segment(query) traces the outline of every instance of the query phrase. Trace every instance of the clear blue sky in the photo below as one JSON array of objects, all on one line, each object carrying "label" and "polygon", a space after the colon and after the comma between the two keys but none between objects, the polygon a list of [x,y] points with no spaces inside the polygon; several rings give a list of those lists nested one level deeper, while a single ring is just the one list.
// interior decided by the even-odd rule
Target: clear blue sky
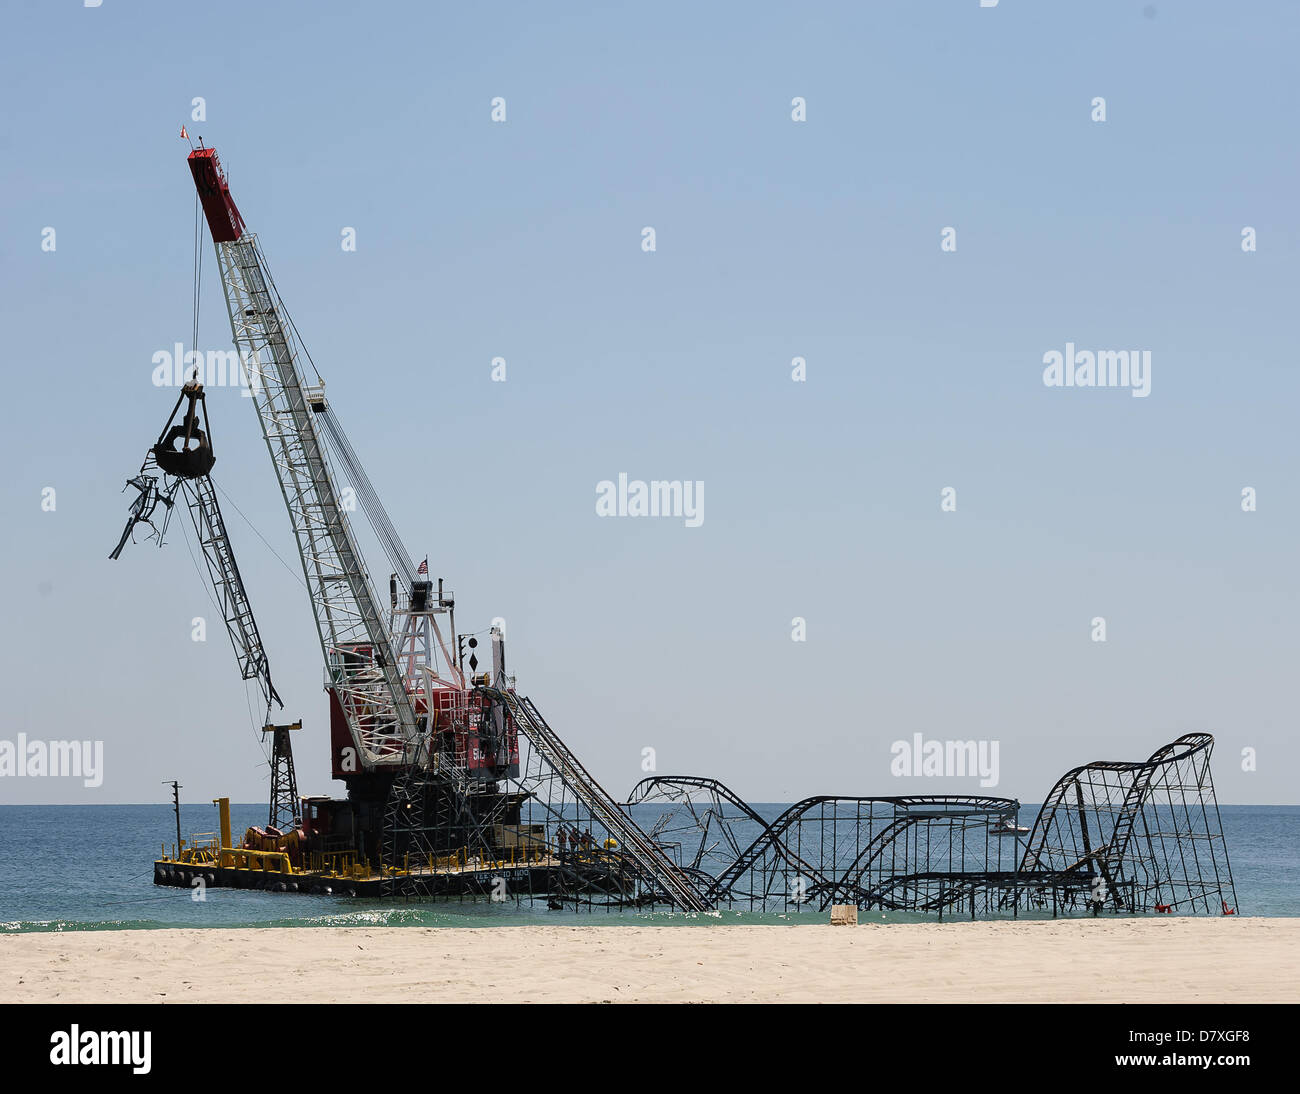
[{"label": "clear blue sky", "polygon": [[[224,633],[191,643],[190,619],[212,612],[181,535],[107,561],[130,499],[119,492],[169,412],[173,394],[151,386],[152,354],[189,338],[194,197],[179,126],[215,146],[340,415],[411,550],[456,591],[462,630],[505,617],[518,683],[615,794],[639,780],[642,748],[656,748],[659,772],[715,774],[752,800],[791,800],[811,793],[969,792],[975,780],[892,779],[889,745],[912,735],[1000,741],[1000,793],[1037,802],[1066,767],[1097,758],[1138,758],[1185,730],[1213,731],[1222,800],[1299,803],[1296,404],[1297,6],[1289,3],[944,1],[831,5],[465,5],[5,3],[0,18],[0,297],[6,342],[1,415],[5,696],[0,735],[105,741],[104,786],[30,779],[0,781],[0,801],[155,801],[176,776],[187,799],[264,797],[265,764]],[[326,707],[307,595],[247,525],[226,513],[289,716],[306,720],[297,753],[302,791],[327,792]],[[293,541],[250,402],[229,391],[211,392],[218,481],[283,556]],[[1152,394],[1044,387],[1042,357],[1066,345],[1152,351]],[[705,524],[596,517],[595,486],[617,476],[705,481]],[[206,279],[199,348],[226,349],[231,340],[216,282]],[[790,381],[791,357],[807,358],[807,383]],[[958,512],[939,511],[944,486],[958,489]],[[1107,618],[1108,642],[1090,641],[1092,617]],[[792,617],[807,618],[808,642],[791,642]],[[508,382],[490,382],[494,356],[507,358]],[[957,228],[958,251],[940,252],[943,227]],[[1244,486],[1258,490],[1258,512],[1240,511]],[[1258,252],[1242,253],[1242,227],[1257,229]],[[1258,749],[1258,771],[1239,770],[1244,747]],[[507,99],[507,123],[489,119],[494,96]],[[1089,119],[1094,96],[1106,97],[1107,121]],[[790,120],[793,97],[807,100],[807,122]]]}]

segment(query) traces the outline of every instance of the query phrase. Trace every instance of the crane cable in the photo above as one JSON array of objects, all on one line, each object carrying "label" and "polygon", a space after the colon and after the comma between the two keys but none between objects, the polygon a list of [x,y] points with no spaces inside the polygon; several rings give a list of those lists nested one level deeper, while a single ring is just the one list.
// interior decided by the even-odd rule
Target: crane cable
[{"label": "crane cable", "polygon": [[216,489],[234,509],[235,511],[299,585],[306,589],[308,588],[299,570],[295,569],[280,555],[252,521],[239,507],[230,494],[213,478],[212,484]]},{"label": "crane cable", "polygon": [[[215,597],[209,581],[199,564],[190,541],[189,528],[186,521],[181,520],[182,533],[192,565],[208,600],[217,616],[224,617],[221,607]],[[251,728],[265,763],[269,766],[270,758],[265,741],[265,735],[259,732],[259,728],[253,720],[253,714],[247,686],[249,681],[244,680],[244,690]],[[268,703],[267,717],[263,724],[270,721],[270,707]]]},{"label": "crane cable", "polygon": [[359,458],[349,442],[332,408],[327,407],[322,416],[325,434],[331,449],[342,464],[364,512],[390,561],[408,590],[416,575],[414,565]]},{"label": "crane cable", "polygon": [[[332,451],[344,466],[347,477],[362,504],[362,508],[393,566],[408,588],[415,577],[415,567],[355,451],[352,447],[331,407],[327,405],[323,415],[326,438]],[[255,240],[254,244],[261,267],[277,306],[277,313],[287,320],[296,344],[302,351],[318,382],[323,386],[325,382],[296,326],[292,313],[285,305],[273,275],[264,259],[259,242]]]},{"label": "crane cable", "polygon": [[[202,272],[202,220],[199,196],[196,189],[195,204],[195,213],[192,310],[193,314],[192,333],[192,348],[197,354],[198,346],[199,317],[201,296],[200,291]],[[202,381],[202,376],[195,376],[198,380]]]},{"label": "crane cable", "polygon": [[[416,576],[414,565],[355,451],[352,447],[331,407],[327,405],[323,414],[324,430],[329,448],[342,464],[367,518],[395,569],[408,589]],[[277,313],[287,321],[297,347],[301,349],[318,382],[323,386],[325,382],[296,326],[292,314],[285,305],[274,278],[264,258],[258,241],[254,239],[254,245],[261,268],[276,305]]]},{"label": "crane cable", "polygon": [[287,319],[297,345],[301,348],[309,363],[318,381],[323,385],[324,381],[296,327],[291,312],[285,307],[283,299],[255,235],[252,242],[263,275],[268,284],[277,306],[277,313]]}]

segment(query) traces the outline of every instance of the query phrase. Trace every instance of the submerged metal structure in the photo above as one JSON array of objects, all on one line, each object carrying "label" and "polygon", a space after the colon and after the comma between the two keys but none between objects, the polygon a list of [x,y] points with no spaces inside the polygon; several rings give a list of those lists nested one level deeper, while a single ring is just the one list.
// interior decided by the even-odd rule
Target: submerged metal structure
[{"label": "submerged metal structure", "polygon": [[1187,734],[1155,751],[1145,762],[1095,762],[1072,769],[1059,779],[1042,806],[1021,862],[1021,872],[1042,880],[1071,907],[1082,899],[1131,912],[1235,914],[1237,899],[1210,768],[1213,739],[1208,733]]},{"label": "submerged metal structure", "polygon": [[1020,803],[1006,798],[926,795],[889,797],[812,797],[793,804],[769,820],[715,780],[680,777],[657,777],[641,781],[634,790],[629,803],[665,809],[651,830],[680,856],[712,904],[790,910],[846,903],[897,910],[938,910],[966,902],[982,876],[1014,868],[1015,849],[1000,834],[999,825],[1013,824]]},{"label": "submerged metal structure", "polygon": [[1018,914],[1023,911],[1236,914],[1237,900],[1210,769],[1213,737],[1191,733],[1159,749],[1143,762],[1092,762],[1065,773],[1048,794],[1032,829],[1018,826],[1018,800],[976,796],[812,797],[768,816],[714,779],[680,776],[656,776],[640,782],[629,797],[629,807],[657,807],[661,813],[649,831],[695,881],[710,905],[793,911],[847,903],[870,909],[950,915]]}]

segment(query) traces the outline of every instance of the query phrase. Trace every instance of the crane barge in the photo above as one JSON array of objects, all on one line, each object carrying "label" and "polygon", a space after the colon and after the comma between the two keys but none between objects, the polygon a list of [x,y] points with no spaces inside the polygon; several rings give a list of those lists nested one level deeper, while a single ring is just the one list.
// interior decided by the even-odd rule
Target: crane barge
[{"label": "crane barge", "polygon": [[[280,701],[210,477],[215,461],[201,380],[189,378],[159,440],[129,485],[139,492],[113,557],[117,559],[137,524],[147,523],[160,543],[178,494],[185,495],[243,677],[260,682],[274,741],[270,820],[234,842],[227,799],[219,799],[220,832],[162,852],[153,869],[156,884],[225,885],[356,895],[435,895],[470,892],[546,897],[549,901],[666,902],[696,910],[706,907],[695,885],[601,788],[506,673],[504,630],[489,627],[490,667],[477,673],[477,634],[456,634],[454,595],[428,575],[427,560],[416,568],[326,397],[325,386],[282,301],[256,235],[248,231],[215,151],[199,144],[187,161],[214,250],[234,344],[247,372],[252,400],[291,525],[324,663],[332,776],[346,787],[346,796],[297,796],[288,729],[270,724],[270,706]],[[392,565],[387,611],[376,593],[353,529],[335,465],[340,468]],[[151,522],[160,505],[165,515],[160,529]]]}]

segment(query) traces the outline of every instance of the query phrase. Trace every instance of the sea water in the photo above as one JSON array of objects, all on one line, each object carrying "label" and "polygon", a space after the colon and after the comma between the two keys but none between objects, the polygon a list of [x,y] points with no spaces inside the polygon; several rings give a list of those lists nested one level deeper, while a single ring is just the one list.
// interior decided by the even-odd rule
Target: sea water
[{"label": "sea water", "polygon": [[[175,839],[175,819],[170,805],[72,806],[0,806],[0,932],[186,927],[415,926],[419,927],[589,923],[706,925],[721,922],[791,924],[827,922],[827,914],[813,907],[803,911],[752,911],[742,907],[697,915],[659,911],[593,908],[549,910],[544,901],[495,902],[485,897],[418,902],[211,888],[198,901],[189,889],[154,886],[152,864],[166,842],[169,850]],[[1254,916],[1300,916],[1300,806],[1220,806],[1222,825],[1234,876],[1239,914]],[[181,806],[182,837],[216,830],[216,809],[209,804]],[[266,822],[266,805],[231,805],[234,832]],[[863,912],[864,921],[895,923],[934,920],[923,913]],[[758,807],[761,815],[775,817],[785,806],[771,804]],[[1030,824],[1037,807],[1022,806],[1022,823]],[[636,818],[648,826],[655,816]]]}]

